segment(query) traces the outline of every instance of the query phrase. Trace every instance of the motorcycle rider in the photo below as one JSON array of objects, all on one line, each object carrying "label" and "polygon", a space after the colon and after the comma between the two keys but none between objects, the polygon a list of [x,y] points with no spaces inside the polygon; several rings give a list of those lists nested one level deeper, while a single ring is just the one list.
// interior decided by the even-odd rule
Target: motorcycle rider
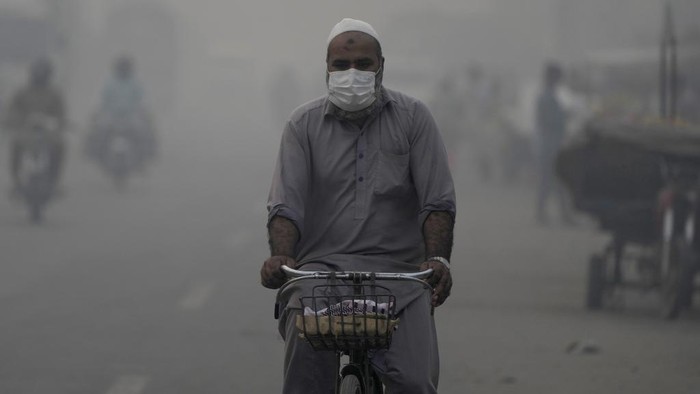
[{"label": "motorcycle rider", "polygon": [[141,111],[143,103],[143,89],[135,74],[135,69],[133,60],[127,56],[120,56],[114,61],[112,78],[106,85],[103,92],[102,103],[102,108],[107,111],[113,114],[132,113]]},{"label": "motorcycle rider", "polygon": [[32,63],[29,68],[29,76],[27,84],[16,91],[10,100],[5,119],[5,126],[11,132],[10,155],[10,164],[12,183],[12,195],[15,196],[19,194],[21,186],[19,177],[23,152],[26,148],[29,140],[26,130],[31,116],[39,115],[55,119],[57,132],[50,135],[52,146],[50,177],[54,184],[58,186],[59,179],[62,172],[66,148],[63,134],[66,124],[66,107],[62,93],[52,84],[53,66],[49,58],[39,58]]},{"label": "motorcycle rider", "polygon": [[[134,62],[130,56],[122,55],[114,61],[111,78],[107,83],[102,93],[101,105],[97,115],[94,136],[97,146],[101,147],[108,139],[111,127],[117,122],[128,122],[129,137],[134,139],[144,158],[148,158],[154,155],[155,145],[151,119],[144,103],[144,93],[140,82],[136,76]],[[97,147],[97,157],[101,150]]]}]

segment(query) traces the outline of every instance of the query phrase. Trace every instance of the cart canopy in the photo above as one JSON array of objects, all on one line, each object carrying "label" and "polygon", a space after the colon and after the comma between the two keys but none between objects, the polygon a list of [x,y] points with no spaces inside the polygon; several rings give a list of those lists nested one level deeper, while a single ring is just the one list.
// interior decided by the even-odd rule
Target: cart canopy
[{"label": "cart canopy", "polygon": [[585,124],[583,128],[566,143],[559,153],[556,163],[557,175],[570,193],[576,209],[597,217],[613,226],[615,222],[636,221],[629,215],[640,215],[640,210],[649,211],[655,206],[660,189],[664,186],[666,169],[669,163],[685,162],[695,165],[700,169],[700,127],[691,125],[657,121],[631,121],[615,119],[593,119]]}]

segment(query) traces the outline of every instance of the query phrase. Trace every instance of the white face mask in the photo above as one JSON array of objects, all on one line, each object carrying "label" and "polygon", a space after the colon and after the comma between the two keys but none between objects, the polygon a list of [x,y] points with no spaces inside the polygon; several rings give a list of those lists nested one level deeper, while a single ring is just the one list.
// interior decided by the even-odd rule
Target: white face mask
[{"label": "white face mask", "polygon": [[353,112],[364,109],[371,105],[376,99],[375,92],[375,79],[376,73],[372,71],[359,71],[353,68],[347,70],[331,72],[328,73],[328,82],[329,100],[338,107],[343,110]]}]

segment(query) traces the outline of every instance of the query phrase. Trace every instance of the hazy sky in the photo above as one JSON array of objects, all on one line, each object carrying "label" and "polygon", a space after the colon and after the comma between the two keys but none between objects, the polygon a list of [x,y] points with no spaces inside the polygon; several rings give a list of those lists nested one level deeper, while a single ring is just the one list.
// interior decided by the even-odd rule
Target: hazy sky
[{"label": "hazy sky", "polygon": [[[197,89],[204,94],[212,93],[201,87],[209,84],[212,89],[223,90],[248,82],[259,89],[267,89],[281,68],[296,70],[299,85],[322,88],[326,38],[333,25],[344,17],[363,19],[371,23],[379,33],[387,60],[386,81],[402,73],[415,82],[427,81],[475,61],[486,63],[491,69],[537,77],[542,62],[548,58],[560,58],[564,55],[586,55],[580,48],[601,48],[645,40],[655,45],[661,26],[661,0],[588,0],[584,2],[569,0],[359,0],[350,1],[330,0],[239,0],[0,0],[0,5],[12,4],[36,10],[38,4],[48,1],[76,5],[78,33],[74,36],[76,64],[88,69],[76,73],[73,81],[102,78],[108,62],[106,58],[94,59],[96,52],[108,53],[100,39],[108,12],[114,5],[156,3],[168,6],[178,19],[182,54],[177,67],[184,73],[178,83],[195,98]],[[692,20],[691,4],[698,0],[674,0],[678,20]],[[95,81],[84,82],[88,94],[93,94]],[[305,91],[302,96],[306,99],[314,94]],[[76,99],[85,100],[82,92]]]}]

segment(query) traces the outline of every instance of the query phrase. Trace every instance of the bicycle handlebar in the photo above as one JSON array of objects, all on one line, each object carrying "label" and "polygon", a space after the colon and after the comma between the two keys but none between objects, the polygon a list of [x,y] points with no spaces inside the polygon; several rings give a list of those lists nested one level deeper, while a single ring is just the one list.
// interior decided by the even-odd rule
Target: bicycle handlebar
[{"label": "bicycle handlebar", "polygon": [[349,279],[358,278],[365,280],[374,279],[389,280],[422,279],[429,277],[434,270],[428,269],[420,272],[404,273],[378,272],[344,271],[332,272],[334,271],[306,271],[296,270],[282,264],[281,268],[287,277],[292,278],[302,278],[327,279],[331,278],[342,279]]},{"label": "bicycle handlebar", "polygon": [[378,280],[409,281],[421,284],[427,288],[432,288],[424,279],[431,275],[434,270],[430,269],[418,272],[406,273],[378,272],[348,271],[303,271],[294,269],[282,264],[281,269],[289,279],[278,289],[278,299],[285,289],[294,283],[305,280],[322,280],[326,279],[357,280],[360,282]]},{"label": "bicycle handlebar", "polygon": [[283,293],[294,283],[305,280],[315,280],[334,279],[358,281],[361,282],[366,281],[383,280],[404,281],[413,282],[422,286],[426,289],[432,289],[429,283],[424,280],[432,274],[433,268],[418,272],[404,273],[380,272],[346,271],[304,271],[293,269],[285,265],[281,265],[281,270],[289,279],[278,289],[275,306],[275,319],[280,317],[279,301]]}]

